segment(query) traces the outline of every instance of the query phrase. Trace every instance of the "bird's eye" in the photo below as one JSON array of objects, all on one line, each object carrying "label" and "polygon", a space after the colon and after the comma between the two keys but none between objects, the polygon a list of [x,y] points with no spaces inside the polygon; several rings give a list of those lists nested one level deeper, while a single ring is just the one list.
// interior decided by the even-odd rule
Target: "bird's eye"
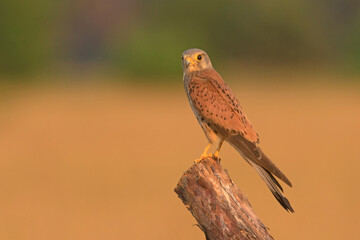
[{"label": "bird's eye", "polygon": [[184,59],[182,55],[181,59],[183,60]]},{"label": "bird's eye", "polygon": [[198,60],[201,60],[202,58],[201,54],[200,56],[199,54],[197,57]]}]

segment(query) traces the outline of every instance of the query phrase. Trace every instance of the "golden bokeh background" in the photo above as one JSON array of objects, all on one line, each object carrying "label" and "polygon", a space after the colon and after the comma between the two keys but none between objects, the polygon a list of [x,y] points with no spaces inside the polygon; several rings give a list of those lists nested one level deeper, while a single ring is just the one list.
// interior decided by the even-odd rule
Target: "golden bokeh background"
[{"label": "golden bokeh background", "polygon": [[[206,144],[206,140],[192,113],[180,84],[178,88],[151,87],[144,89],[134,86],[93,84],[84,86],[80,85],[70,87],[40,87],[17,89],[2,101],[0,114],[1,124],[0,147],[1,217],[0,238],[8,239],[204,239],[201,231],[194,226],[196,222],[177,197],[173,190],[182,174],[200,154]],[[248,197],[256,212],[276,239],[355,239],[353,231],[358,224],[360,194],[356,189],[360,179],[358,142],[360,115],[360,91],[350,86],[339,88],[335,85],[278,86],[242,84],[232,84],[232,86],[261,137],[263,149],[290,178],[295,186],[291,189],[285,186],[285,194],[290,200],[296,212],[290,215],[278,204],[259,177],[229,145],[224,145],[221,154],[223,166],[228,169],[233,180]]]},{"label": "golden bokeh background", "polygon": [[157,1],[131,0],[77,1],[68,2],[36,0],[30,2],[6,0],[1,2],[0,43],[0,239],[18,240],[65,239],[205,239],[195,220],[173,191],[181,176],[201,154],[206,144],[206,139],[192,112],[183,89],[180,55],[186,48],[199,47],[207,51],[214,65],[238,97],[244,110],[259,134],[262,149],[292,181],[294,188],[284,187],[285,193],[295,210],[294,214],[287,213],[277,202],[255,171],[226,143],[221,150],[222,163],[242,192],[246,194],[256,213],[276,239],[357,239],[356,229],[359,224],[360,152],[358,148],[360,129],[360,56],[359,45],[360,7],[357,1],[283,1],[233,2],[215,1]]}]

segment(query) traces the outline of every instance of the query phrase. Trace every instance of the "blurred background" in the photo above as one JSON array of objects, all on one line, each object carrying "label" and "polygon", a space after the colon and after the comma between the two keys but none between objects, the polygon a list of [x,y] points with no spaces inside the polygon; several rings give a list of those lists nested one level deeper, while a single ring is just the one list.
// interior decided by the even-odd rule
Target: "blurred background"
[{"label": "blurred background", "polygon": [[358,226],[360,214],[358,184],[360,180],[358,141],[360,117],[360,2],[356,0],[281,1],[233,1],[203,0],[196,1],[94,0],[87,1],[2,0],[0,6],[0,239],[205,239],[203,233],[195,226],[196,222],[173,191],[180,177],[200,155],[206,145],[206,139],[189,106],[182,84],[181,53],[187,49],[197,47],[207,51],[215,67],[236,94],[261,138],[261,147],[286,174],[294,185],[292,189],[285,187],[285,193],[295,210],[295,214],[287,214],[276,201],[260,178],[231,147],[225,145],[221,151],[222,164],[239,187],[248,197],[255,211],[276,239],[357,239],[354,229]]}]

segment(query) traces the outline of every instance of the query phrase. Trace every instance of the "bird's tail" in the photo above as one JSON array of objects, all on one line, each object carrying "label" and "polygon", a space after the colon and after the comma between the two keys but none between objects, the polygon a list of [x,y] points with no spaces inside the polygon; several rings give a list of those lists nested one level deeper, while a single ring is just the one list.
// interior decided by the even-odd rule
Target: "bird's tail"
[{"label": "bird's tail", "polygon": [[295,212],[294,211],[287,198],[282,195],[283,190],[280,184],[279,183],[271,173],[262,167],[251,161],[248,161],[249,164],[254,167],[254,168],[265,182],[268,187],[274,196],[284,209],[291,212]]},{"label": "bird's tail", "polygon": [[290,181],[275,165],[271,161],[261,150],[261,149],[254,144],[244,140],[241,137],[236,136],[229,138],[229,142],[243,157],[251,166],[253,166],[258,173],[265,182],[268,187],[277,200],[287,211],[294,212],[294,211],[289,202],[282,194],[283,190],[279,182],[275,179],[274,175],[283,181],[291,187],[292,185]]}]

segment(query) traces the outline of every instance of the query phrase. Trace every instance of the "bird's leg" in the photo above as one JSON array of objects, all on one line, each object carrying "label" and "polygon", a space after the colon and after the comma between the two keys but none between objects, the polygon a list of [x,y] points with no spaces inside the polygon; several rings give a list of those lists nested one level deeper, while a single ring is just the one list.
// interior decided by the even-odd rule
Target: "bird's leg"
[{"label": "bird's leg", "polygon": [[208,157],[210,157],[213,155],[211,154],[207,154],[208,151],[212,144],[213,143],[209,142],[200,158],[200,159],[195,160],[195,162],[199,162],[199,161]]},{"label": "bird's leg", "polygon": [[218,158],[220,149],[222,145],[224,140],[223,139],[219,142],[216,152],[214,153],[214,157]]},{"label": "bird's leg", "polygon": [[211,146],[211,143],[209,142],[204,151],[200,158],[201,159],[203,159],[209,156],[211,156],[211,154],[207,154],[208,151]]}]

